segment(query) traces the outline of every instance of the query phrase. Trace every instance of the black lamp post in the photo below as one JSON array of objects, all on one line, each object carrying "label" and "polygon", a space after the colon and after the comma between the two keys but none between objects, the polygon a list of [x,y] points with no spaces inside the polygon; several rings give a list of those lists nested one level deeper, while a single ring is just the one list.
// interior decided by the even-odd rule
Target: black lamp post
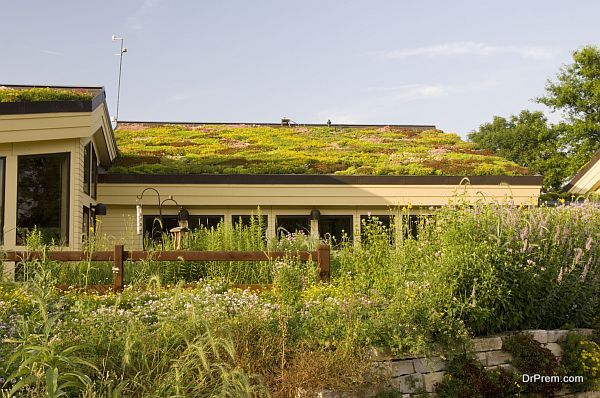
[{"label": "black lamp post", "polygon": [[[163,219],[162,208],[165,202],[170,201],[174,202],[179,208],[178,219],[178,224],[182,227],[187,227],[188,222],[189,218],[189,212],[181,206],[176,202],[170,194],[167,199],[161,200],[160,194],[158,190],[152,187],[149,187],[144,189],[140,195],[136,196],[138,200],[142,199],[146,191],[151,190],[156,193],[158,202],[159,214],[159,219],[161,234],[161,245],[164,251],[164,242],[162,238],[163,223]],[[137,219],[137,230],[138,234],[142,234],[143,223],[142,214],[142,204],[136,205],[138,221]],[[152,223],[152,235],[154,235],[154,226],[156,219]]]}]

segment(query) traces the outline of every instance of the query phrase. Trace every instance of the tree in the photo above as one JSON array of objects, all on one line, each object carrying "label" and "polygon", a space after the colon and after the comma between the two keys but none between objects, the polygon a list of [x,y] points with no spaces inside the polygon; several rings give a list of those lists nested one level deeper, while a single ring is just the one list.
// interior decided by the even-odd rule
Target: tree
[{"label": "tree", "polygon": [[558,131],[549,126],[546,118],[542,112],[524,110],[518,115],[511,115],[509,119],[503,117],[495,116],[492,122],[481,125],[479,129],[469,134],[468,138],[483,148],[491,150],[504,157],[528,168],[534,172],[544,175],[544,190],[559,189],[565,180],[567,171],[563,166],[567,160],[565,155],[558,151]]},{"label": "tree", "polygon": [[557,126],[561,147],[569,153],[570,165],[570,171],[572,175],[591,158],[594,152],[600,148],[600,49],[595,46],[587,46],[573,53],[573,63],[563,67],[557,75],[556,81],[547,80],[546,89],[546,96],[537,98],[537,102],[544,104],[553,110],[562,112],[566,120]]}]

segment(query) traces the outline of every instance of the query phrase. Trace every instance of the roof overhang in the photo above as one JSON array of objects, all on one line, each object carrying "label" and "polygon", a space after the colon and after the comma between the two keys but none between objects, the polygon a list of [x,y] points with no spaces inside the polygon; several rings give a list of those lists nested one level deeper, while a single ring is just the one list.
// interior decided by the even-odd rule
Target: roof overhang
[{"label": "roof overhang", "polygon": [[564,191],[575,194],[585,194],[597,191],[600,187],[600,148],[594,155],[592,159],[582,168],[579,171],[567,185],[563,189]]},{"label": "roof overhang", "polygon": [[5,102],[0,103],[0,137],[3,142],[24,142],[92,137],[97,148],[100,162],[104,166],[110,166],[118,154],[117,146],[106,103],[106,95],[103,87],[93,86],[59,86],[37,85],[0,85],[16,89],[34,88],[38,87],[60,89],[84,89],[93,95],[89,100],[59,101]]},{"label": "roof overhang", "polygon": [[192,174],[188,175],[178,174],[165,175],[161,174],[99,174],[99,183],[114,184],[142,183],[149,184],[261,184],[271,185],[275,184],[310,185],[508,185],[521,186],[525,185],[542,186],[542,176],[415,176],[343,175],[265,174],[261,175],[239,174],[216,174],[212,175],[206,174]]}]

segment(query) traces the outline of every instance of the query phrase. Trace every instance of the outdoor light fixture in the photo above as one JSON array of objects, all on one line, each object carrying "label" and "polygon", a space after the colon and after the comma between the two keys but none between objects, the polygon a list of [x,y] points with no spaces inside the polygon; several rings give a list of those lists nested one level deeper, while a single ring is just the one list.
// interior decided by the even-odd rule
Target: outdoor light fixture
[{"label": "outdoor light fixture", "polygon": [[318,221],[320,219],[320,215],[321,215],[319,210],[317,209],[312,209],[310,213],[310,219]]},{"label": "outdoor light fixture", "polygon": [[102,203],[97,203],[96,205],[92,205],[90,206],[94,211],[96,216],[97,215],[104,216],[107,214],[107,210],[106,205],[105,205]]},{"label": "outdoor light fixture", "polygon": [[[159,220],[161,231],[163,227],[163,211],[162,211],[164,203],[171,200],[174,204],[180,208],[177,216],[179,227],[183,229],[181,232],[187,231],[190,214],[188,210],[178,204],[171,194],[166,199],[162,200],[159,191],[151,186],[143,190],[141,194],[137,196],[137,200],[141,201],[146,191],[151,190],[157,195],[159,212]],[[143,215],[142,204],[139,202],[136,206],[137,234],[142,236],[143,232]],[[164,243],[161,237],[161,241],[164,250]],[[154,233],[154,220],[152,228]]]}]

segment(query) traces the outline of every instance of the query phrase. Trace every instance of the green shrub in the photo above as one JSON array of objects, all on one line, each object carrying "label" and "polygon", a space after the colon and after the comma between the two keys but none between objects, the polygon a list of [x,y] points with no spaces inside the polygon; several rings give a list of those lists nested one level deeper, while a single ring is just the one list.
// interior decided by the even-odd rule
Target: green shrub
[{"label": "green shrub", "polygon": [[594,341],[587,340],[582,336],[574,334],[569,334],[566,340],[561,345],[563,349],[563,355],[561,359],[561,365],[565,375],[572,376],[583,376],[583,382],[579,383],[572,382],[570,385],[573,391],[595,391],[600,390],[600,346]]},{"label": "green shrub", "polygon": [[462,353],[450,358],[447,370],[442,382],[438,384],[435,391],[438,397],[443,398],[451,398],[462,397],[460,398],[514,397],[519,396],[520,389],[516,376],[502,369],[487,371],[480,362],[476,360],[472,354]]},{"label": "green shrub", "polygon": [[[545,348],[529,334],[516,334],[505,340],[503,344],[503,350],[507,351],[512,354],[513,358],[511,363],[523,374],[531,375],[554,376],[562,375],[558,365],[558,361],[551,351]],[[541,393],[546,396],[550,396],[560,388],[562,384],[558,383],[535,382],[524,384],[524,390],[529,393]]]}]

